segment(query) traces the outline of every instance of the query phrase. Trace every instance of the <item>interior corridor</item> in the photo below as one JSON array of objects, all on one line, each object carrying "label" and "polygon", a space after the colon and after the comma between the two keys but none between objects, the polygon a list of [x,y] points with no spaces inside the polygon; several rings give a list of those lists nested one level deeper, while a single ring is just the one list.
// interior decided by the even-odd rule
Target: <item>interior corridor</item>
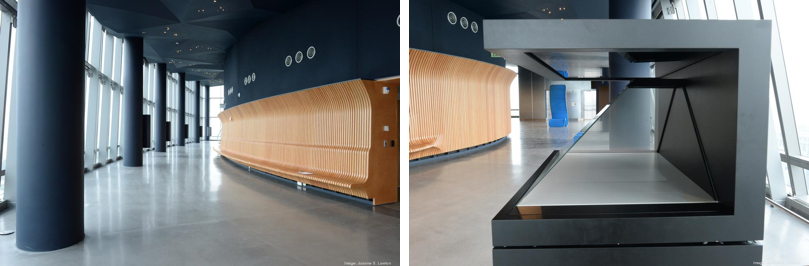
[{"label": "interior corridor", "polygon": [[[36,253],[21,251],[15,247],[15,234],[0,236],[0,265],[305,265],[336,265],[336,261],[374,261],[399,263],[399,203],[377,206],[325,192],[297,187],[294,183],[278,180],[254,173],[219,156],[211,148],[219,142],[203,142],[182,147],[170,147],[167,153],[147,152],[144,156],[144,167],[125,167],[119,161],[85,174],[84,184],[85,210],[85,240],[73,246],[56,251]],[[0,231],[15,229],[15,213],[13,209],[0,214]]]}]

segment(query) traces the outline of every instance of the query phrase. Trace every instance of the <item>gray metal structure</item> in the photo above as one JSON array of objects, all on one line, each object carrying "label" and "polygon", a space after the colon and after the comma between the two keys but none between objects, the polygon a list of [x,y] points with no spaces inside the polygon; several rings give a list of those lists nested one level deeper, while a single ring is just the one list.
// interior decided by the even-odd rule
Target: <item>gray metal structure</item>
[{"label": "gray metal structure", "polygon": [[[714,205],[635,205],[631,207],[615,205],[609,207],[587,206],[559,209],[535,217],[520,215],[515,206],[535,182],[540,182],[546,169],[558,158],[555,152],[492,221],[492,239],[495,265],[509,265],[520,262],[538,265],[587,265],[606,258],[608,253],[613,263],[621,261],[625,265],[668,265],[689,254],[697,256],[692,265],[731,265],[741,257],[747,264],[760,260],[761,246],[750,242],[763,239],[763,205],[768,123],[768,75],[770,68],[771,21],[558,20],[484,20],[484,48],[551,80],[582,80],[575,78],[565,78],[535,55],[545,53],[594,52],[631,53],[650,56],[651,60],[635,62],[655,62],[657,79],[634,79],[630,77],[604,77],[598,80],[629,80],[647,84],[636,87],[652,88],[678,80],[683,83],[673,86],[676,95],[684,92],[700,144],[704,165],[678,159],[691,155],[694,151],[672,149],[672,145],[684,136],[676,130],[663,131],[669,143],[663,140],[657,151],[686,174],[690,167],[705,167],[711,173],[706,177],[689,177],[698,184],[706,178],[718,203]],[[705,250],[723,249],[734,255],[717,257],[720,253]],[[678,121],[671,121],[668,128],[679,128]],[[671,95],[662,102],[675,102]],[[709,243],[724,242],[719,248]],[[598,252],[608,248],[611,252]]]}]

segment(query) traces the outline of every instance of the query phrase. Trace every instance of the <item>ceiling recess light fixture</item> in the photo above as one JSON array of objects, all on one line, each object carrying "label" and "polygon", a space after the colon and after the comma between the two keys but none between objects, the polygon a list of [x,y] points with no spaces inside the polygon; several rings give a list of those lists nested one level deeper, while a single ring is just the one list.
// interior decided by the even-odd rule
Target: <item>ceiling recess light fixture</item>
[{"label": "ceiling recess light fixture", "polygon": [[453,12],[449,12],[447,16],[447,18],[450,24],[455,25],[457,22],[457,17],[455,13]]},{"label": "ceiling recess light fixture", "polygon": [[300,51],[298,51],[295,55],[295,59],[296,63],[301,63],[303,59],[303,53]]},{"label": "ceiling recess light fixture", "polygon": [[310,46],[307,50],[307,57],[308,59],[312,59],[315,55],[316,53],[316,49],[312,46]]},{"label": "ceiling recess light fixture", "polygon": [[477,23],[473,21],[470,26],[473,33],[477,33],[479,29]]},{"label": "ceiling recess light fixture", "polygon": [[293,59],[292,57],[288,55],[285,60],[285,66],[289,67],[290,66],[292,65]]},{"label": "ceiling recess light fixture", "polygon": [[463,16],[460,20],[461,27],[464,29],[467,29],[469,25],[469,24],[468,20],[464,17]]}]

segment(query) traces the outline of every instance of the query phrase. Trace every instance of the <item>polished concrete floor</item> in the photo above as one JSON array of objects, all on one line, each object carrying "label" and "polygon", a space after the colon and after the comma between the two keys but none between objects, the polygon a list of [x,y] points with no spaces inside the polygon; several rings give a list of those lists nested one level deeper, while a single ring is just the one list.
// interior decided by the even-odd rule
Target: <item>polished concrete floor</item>
[{"label": "polished concrete floor", "polygon": [[[212,142],[171,148],[168,153],[149,152],[144,155],[144,167],[136,168],[123,167],[119,161],[85,174],[85,240],[79,244],[54,252],[34,253],[21,251],[15,248],[15,235],[0,236],[0,265],[343,265],[347,262],[389,262],[399,265],[399,204],[378,207],[310,189],[302,190],[291,184],[259,176],[220,157],[211,148]],[[14,210],[0,213],[0,231],[14,228]]]},{"label": "polished concrete floor", "polygon": [[[477,151],[460,156],[410,164],[410,265],[492,265],[491,219],[517,191],[553,150],[562,148],[585,123],[572,121],[569,128],[549,128],[542,122],[521,122],[516,119],[512,121],[512,133],[505,141]],[[763,265],[809,265],[809,225],[778,208],[766,204]]]}]

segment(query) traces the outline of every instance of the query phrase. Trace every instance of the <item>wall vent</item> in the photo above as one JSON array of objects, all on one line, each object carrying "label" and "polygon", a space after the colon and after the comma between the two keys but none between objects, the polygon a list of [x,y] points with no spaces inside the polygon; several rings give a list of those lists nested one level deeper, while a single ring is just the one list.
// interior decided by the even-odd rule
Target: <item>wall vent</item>
[{"label": "wall vent", "polygon": [[316,54],[316,50],[315,47],[311,46],[307,49],[307,57],[308,59],[312,59],[315,55]]},{"label": "wall vent", "polygon": [[457,22],[457,17],[455,13],[453,12],[449,12],[447,16],[447,18],[450,24],[455,25]]}]

